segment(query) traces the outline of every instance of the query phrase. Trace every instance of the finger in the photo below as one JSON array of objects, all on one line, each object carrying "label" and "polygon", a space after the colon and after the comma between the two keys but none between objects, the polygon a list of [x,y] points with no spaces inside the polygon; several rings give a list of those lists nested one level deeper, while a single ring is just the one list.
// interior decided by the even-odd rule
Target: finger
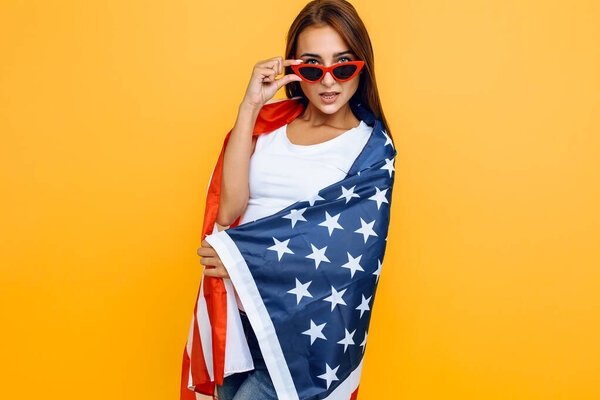
[{"label": "finger", "polygon": [[270,59],[261,60],[256,63],[255,66],[256,67],[263,67],[274,60],[274,58],[270,58]]},{"label": "finger", "polygon": [[201,257],[200,262],[203,265],[209,265],[222,268],[226,268],[225,267],[222,261],[219,256],[215,254],[213,255],[205,256]]},{"label": "finger", "polygon": [[219,263],[215,261],[217,260],[217,259],[213,257],[202,257],[200,261],[201,264],[205,266],[208,266],[219,267]]},{"label": "finger", "polygon": [[275,72],[272,68],[268,68],[260,67],[262,68],[258,68],[257,71],[260,75],[262,79],[268,78],[270,79],[274,79],[275,77]]},{"label": "finger", "polygon": [[275,75],[275,71],[273,68],[269,67],[260,67],[256,69],[257,72],[262,75]]},{"label": "finger", "polygon": [[222,274],[215,269],[205,269],[203,273],[204,273],[204,275],[211,277],[220,278]]},{"label": "finger", "polygon": [[274,57],[269,59],[263,60],[263,61],[256,64],[257,67],[261,68],[271,68],[275,65],[276,65],[279,58],[283,58],[281,57]]},{"label": "finger", "polygon": [[304,61],[303,60],[285,59],[287,60],[283,60],[282,64],[284,65],[282,66],[287,66],[300,64]]},{"label": "finger", "polygon": [[212,247],[209,248],[203,247],[197,249],[197,254],[200,256],[213,256],[217,253],[216,252]]},{"label": "finger", "polygon": [[225,278],[229,278],[229,276],[227,272],[224,268],[205,268],[204,273],[205,275],[214,277]]},{"label": "finger", "polygon": [[272,68],[275,74],[275,76],[277,76],[281,74],[280,69],[280,65],[282,61],[282,57],[275,57],[272,64],[271,63],[270,68]]},{"label": "finger", "polygon": [[201,246],[204,247],[213,247],[205,240],[204,239],[201,243]]},{"label": "finger", "polygon": [[298,75],[294,74],[288,74],[277,80],[276,81],[277,87],[278,89],[287,84],[294,81],[302,81],[302,80]]},{"label": "finger", "polygon": [[256,64],[256,68],[269,68],[273,66],[273,64],[278,63],[280,67],[278,68],[277,75],[283,74],[283,67],[300,64],[304,62],[303,60],[299,59],[298,60],[294,59],[283,59],[283,57],[276,57],[274,58],[265,60]]}]

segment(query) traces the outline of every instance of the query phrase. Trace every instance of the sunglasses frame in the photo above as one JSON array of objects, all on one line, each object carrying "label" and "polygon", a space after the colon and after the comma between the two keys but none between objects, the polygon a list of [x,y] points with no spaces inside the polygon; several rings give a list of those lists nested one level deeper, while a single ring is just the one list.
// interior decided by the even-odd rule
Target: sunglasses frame
[{"label": "sunglasses frame", "polygon": [[[316,83],[322,80],[325,76],[327,72],[331,72],[330,73],[334,79],[340,82],[344,82],[348,81],[352,79],[361,71],[364,66],[365,62],[363,61],[350,61],[327,66],[321,66],[316,64],[312,64],[304,63],[290,66],[296,75],[306,82],[311,83]],[[337,78],[333,72],[334,69],[341,66],[349,65],[350,64],[358,66],[356,70],[348,79],[341,79]],[[309,80],[302,75],[298,70],[303,67],[314,67],[322,70],[323,72],[322,76],[318,79],[314,81]]]}]

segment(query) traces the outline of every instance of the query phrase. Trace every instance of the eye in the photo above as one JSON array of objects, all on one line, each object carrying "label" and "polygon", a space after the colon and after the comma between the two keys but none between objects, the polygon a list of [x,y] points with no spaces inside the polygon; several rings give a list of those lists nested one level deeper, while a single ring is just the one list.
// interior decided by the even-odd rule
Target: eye
[{"label": "eye", "polygon": [[304,62],[308,64],[312,62],[310,61],[316,61],[318,64],[318,60],[314,59],[309,59]]},{"label": "eye", "polygon": [[[348,57],[344,56],[345,57],[341,57],[338,61],[345,62],[353,61]],[[345,60],[344,59],[348,61],[343,61],[341,60]]]}]

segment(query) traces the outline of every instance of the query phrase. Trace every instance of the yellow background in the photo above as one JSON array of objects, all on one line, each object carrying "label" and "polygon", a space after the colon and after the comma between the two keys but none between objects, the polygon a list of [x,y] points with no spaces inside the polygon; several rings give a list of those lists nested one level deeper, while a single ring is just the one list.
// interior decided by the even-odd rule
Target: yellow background
[{"label": "yellow background", "polygon": [[[371,35],[382,102],[398,150],[391,230],[372,320],[359,399],[600,399],[600,210],[600,5],[598,1],[443,0],[353,1]],[[1,337],[0,396],[4,399],[178,399],[182,356],[201,274],[198,256],[206,187],[225,134],[232,127],[254,63],[283,54],[286,31],[305,1],[137,1],[3,1],[0,10],[0,158],[1,208],[0,297]]]}]

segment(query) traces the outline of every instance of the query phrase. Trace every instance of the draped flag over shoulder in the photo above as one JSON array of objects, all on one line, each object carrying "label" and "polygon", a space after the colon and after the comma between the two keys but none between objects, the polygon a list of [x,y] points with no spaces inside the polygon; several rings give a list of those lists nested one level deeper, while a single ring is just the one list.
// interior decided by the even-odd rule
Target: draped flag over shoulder
[{"label": "draped flag over shoulder", "polygon": [[[284,400],[356,400],[372,308],[387,243],[396,151],[381,122],[363,105],[350,103],[355,115],[373,128],[372,133],[345,178],[322,189],[309,198],[301,200],[271,215],[239,225],[239,217],[229,229],[218,232],[215,225],[218,206],[223,153],[231,131],[227,135],[209,184],[202,236],[215,249],[229,274],[230,279],[203,276],[183,357],[181,400],[214,398],[215,384],[221,384],[224,377],[237,372],[250,371],[254,367],[237,308],[234,287],[242,303],[255,333],[278,398]],[[266,103],[260,111],[253,134],[258,135],[270,132],[290,122],[304,111],[299,97]]]}]

